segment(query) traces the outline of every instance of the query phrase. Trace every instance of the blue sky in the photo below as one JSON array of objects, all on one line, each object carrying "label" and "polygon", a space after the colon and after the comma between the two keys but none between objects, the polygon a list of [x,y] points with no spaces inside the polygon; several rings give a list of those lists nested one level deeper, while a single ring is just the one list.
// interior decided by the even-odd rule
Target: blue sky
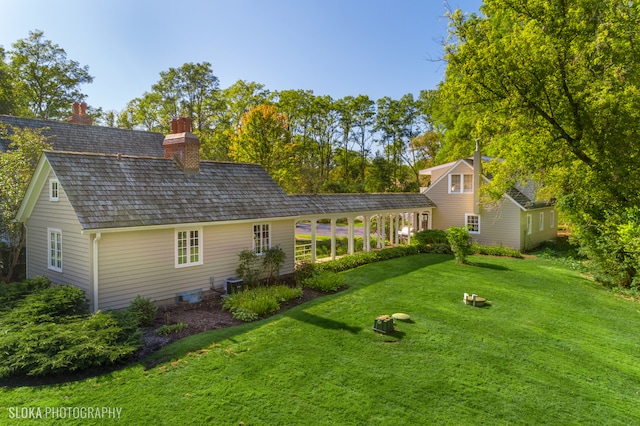
[{"label": "blue sky", "polygon": [[418,94],[420,90],[436,88],[445,71],[445,65],[441,60],[441,43],[446,36],[447,22],[444,16],[448,8],[477,13],[482,0],[195,0],[189,1],[145,0],[0,0],[0,45],[9,51],[16,40],[28,37],[29,31],[42,30],[45,37],[65,50],[68,58],[88,67],[95,82],[82,86],[90,105],[108,110],[122,110],[130,100],[140,96],[159,80],[159,73],[188,62],[209,62],[223,89],[240,79],[260,83],[270,90],[302,89],[338,98],[363,94],[375,99],[387,96],[397,99],[408,93]]}]

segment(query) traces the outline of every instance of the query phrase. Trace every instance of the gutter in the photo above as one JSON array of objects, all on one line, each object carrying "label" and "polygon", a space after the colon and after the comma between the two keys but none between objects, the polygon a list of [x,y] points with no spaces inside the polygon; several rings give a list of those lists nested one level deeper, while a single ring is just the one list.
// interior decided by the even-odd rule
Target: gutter
[{"label": "gutter", "polygon": [[101,238],[101,233],[97,232],[93,240],[93,303],[93,311],[96,312],[98,311],[99,303],[98,293],[99,285],[99,252],[98,250],[99,246],[99,242]]}]

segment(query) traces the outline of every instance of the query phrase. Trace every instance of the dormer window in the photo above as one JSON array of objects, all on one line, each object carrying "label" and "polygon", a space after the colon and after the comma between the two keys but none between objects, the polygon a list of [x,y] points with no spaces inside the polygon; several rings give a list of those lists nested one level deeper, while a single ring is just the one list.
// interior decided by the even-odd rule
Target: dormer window
[{"label": "dormer window", "polygon": [[57,179],[50,179],[49,184],[49,200],[52,201],[58,201],[59,199],[59,184]]},{"label": "dormer window", "polygon": [[449,174],[449,193],[473,193],[473,174]]}]

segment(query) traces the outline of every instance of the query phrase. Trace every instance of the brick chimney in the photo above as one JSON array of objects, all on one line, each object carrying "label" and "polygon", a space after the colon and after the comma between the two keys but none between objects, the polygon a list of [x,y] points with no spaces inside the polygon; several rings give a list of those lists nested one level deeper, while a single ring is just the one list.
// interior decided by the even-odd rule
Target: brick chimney
[{"label": "brick chimney", "polygon": [[177,163],[181,169],[188,173],[198,173],[200,168],[199,165],[200,161],[199,152],[200,143],[198,137],[191,132],[192,119],[188,117],[178,117],[171,120],[171,134],[165,136],[163,144],[164,154],[164,158],[173,158]]},{"label": "brick chimney", "polygon": [[67,121],[71,123],[86,125],[92,125],[92,118],[86,113],[86,109],[87,105],[83,101],[82,103],[74,102],[73,105],[73,114],[68,117]]}]

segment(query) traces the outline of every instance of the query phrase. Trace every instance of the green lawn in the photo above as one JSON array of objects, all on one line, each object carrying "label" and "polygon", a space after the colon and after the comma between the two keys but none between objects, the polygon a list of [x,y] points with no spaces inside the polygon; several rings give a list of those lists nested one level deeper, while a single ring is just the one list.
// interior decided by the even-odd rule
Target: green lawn
[{"label": "green lawn", "polygon": [[[107,375],[66,384],[0,390],[0,424],[30,424],[29,420],[11,420],[9,407],[121,407],[123,425],[170,424],[274,425],[279,424],[325,425],[514,424],[638,424],[640,420],[640,333],[640,305],[617,297],[551,260],[472,257],[473,265],[459,266],[446,255],[418,255],[375,264],[343,273],[350,290],[326,296],[263,321],[197,335],[167,347],[157,355],[162,363],[148,369],[141,363]],[[395,335],[382,335],[371,331],[375,316],[396,312],[410,313],[413,323],[397,322]],[[490,307],[476,308],[462,304],[463,292],[476,293],[491,300]],[[31,424],[47,424],[40,419]]]}]

